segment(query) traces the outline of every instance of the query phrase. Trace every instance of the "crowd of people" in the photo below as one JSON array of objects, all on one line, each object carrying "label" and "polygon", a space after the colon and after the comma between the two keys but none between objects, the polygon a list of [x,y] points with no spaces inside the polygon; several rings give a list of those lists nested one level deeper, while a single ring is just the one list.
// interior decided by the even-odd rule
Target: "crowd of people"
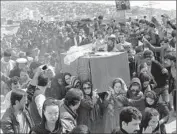
[{"label": "crowd of people", "polygon": [[[80,133],[84,134],[99,133],[128,134],[136,133],[139,134],[167,134],[165,125],[168,121],[170,116],[170,111],[176,113],[176,24],[173,24],[165,13],[162,17],[162,22],[154,17],[150,20],[145,18],[133,20],[130,18],[126,23],[118,23],[113,19],[106,23],[101,15],[92,20],[88,18],[79,21],[53,22],[45,22],[41,17],[41,21],[27,20],[22,21],[16,34],[10,37],[5,34],[1,41],[1,105],[5,110],[0,121],[1,125],[0,127],[3,133],[12,133],[17,134],[21,133],[40,134],[46,133],[59,134],[65,133],[72,134]],[[130,85],[126,85],[123,79],[118,76],[112,82],[106,92],[97,92],[93,87],[91,80],[82,81],[78,78],[69,72],[63,72],[61,66],[61,59],[60,54],[67,51],[73,46],[80,46],[93,43],[93,52],[124,52],[128,54],[128,58],[131,80]],[[170,99],[170,93],[173,97],[173,104]],[[122,61],[115,61],[121,64]]]}]

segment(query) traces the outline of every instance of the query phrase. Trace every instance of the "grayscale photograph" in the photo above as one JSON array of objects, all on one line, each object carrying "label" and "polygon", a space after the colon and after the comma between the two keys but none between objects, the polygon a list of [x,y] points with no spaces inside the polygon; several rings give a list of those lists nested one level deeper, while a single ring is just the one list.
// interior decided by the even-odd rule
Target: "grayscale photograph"
[{"label": "grayscale photograph", "polygon": [[30,0],[28,1],[1,1],[1,75],[0,106],[1,110],[0,119],[0,134],[176,134],[176,95],[177,87],[176,70],[177,66],[176,59],[176,0],[157,1],[149,0],[145,1],[123,0],[109,0],[111,1],[91,0],[86,1],[78,0],[63,1],[57,0],[53,1],[41,0],[36,1]]}]

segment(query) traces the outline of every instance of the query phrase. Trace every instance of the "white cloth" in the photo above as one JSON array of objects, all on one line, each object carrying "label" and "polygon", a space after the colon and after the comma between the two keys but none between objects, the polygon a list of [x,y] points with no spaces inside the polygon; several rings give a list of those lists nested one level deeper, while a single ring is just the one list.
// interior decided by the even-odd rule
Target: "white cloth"
[{"label": "white cloth", "polygon": [[67,54],[64,58],[64,63],[67,65],[69,65],[73,62],[80,57],[85,55],[87,53],[92,51],[92,48],[93,44],[87,44],[89,45],[78,46],[80,47],[75,46],[71,47],[67,53],[65,54]]},{"label": "white cloth", "polygon": [[39,114],[42,118],[42,109],[44,102],[46,99],[46,97],[42,94],[40,94],[35,97],[35,101],[38,111]]}]

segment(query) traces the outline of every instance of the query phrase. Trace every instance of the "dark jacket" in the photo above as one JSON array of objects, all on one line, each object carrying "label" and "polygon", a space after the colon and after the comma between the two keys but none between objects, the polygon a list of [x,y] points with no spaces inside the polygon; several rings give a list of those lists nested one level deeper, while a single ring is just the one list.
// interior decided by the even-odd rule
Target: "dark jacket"
[{"label": "dark jacket", "polygon": [[154,80],[155,80],[157,84],[157,88],[159,88],[164,87],[167,83],[168,74],[163,74],[162,71],[164,69],[162,65],[157,61],[152,61],[151,69],[151,73],[154,78]]},{"label": "dark jacket", "polygon": [[61,117],[60,115],[61,119],[61,123],[63,128],[63,133],[67,133],[72,131],[74,127],[75,128],[77,125],[77,119],[78,115],[67,106],[63,103],[63,105],[62,103],[60,107]]},{"label": "dark jacket", "polygon": [[[13,107],[11,107],[7,109],[2,118],[1,123],[1,128],[3,132],[3,133],[14,134],[19,134],[20,132],[20,125],[16,118],[14,114],[14,110]],[[30,129],[34,126],[33,120],[32,119],[30,115],[28,110],[26,108],[23,112],[23,114],[26,119],[28,125]]]},{"label": "dark jacket", "polygon": [[168,122],[169,118],[169,114],[170,112],[168,107],[168,103],[164,102],[159,102],[159,98],[155,93],[154,91],[149,91],[146,93],[150,92],[154,94],[155,98],[154,99],[155,101],[153,105],[150,105],[146,103],[146,96],[144,100],[145,102],[145,106],[150,108],[154,108],[159,112],[160,116],[160,120],[163,119],[164,121],[160,123],[163,124],[164,124]]},{"label": "dark jacket", "polygon": [[36,103],[35,102],[35,98],[37,95],[35,92],[40,89],[36,88],[37,87],[30,84],[27,90],[28,105],[27,103],[27,105],[33,120],[35,124],[36,125],[40,124],[41,118],[41,117],[38,112]]},{"label": "dark jacket", "polygon": [[14,68],[14,69],[10,71],[10,73],[9,77],[11,78],[15,76],[20,77],[20,74],[21,70],[17,67]]},{"label": "dark jacket", "polygon": [[169,73],[168,81],[169,87],[169,93],[171,93],[175,88],[176,90],[176,84],[175,80],[172,75],[171,72],[171,67],[167,68],[167,69]]},{"label": "dark jacket", "polygon": [[[63,76],[64,78],[63,73],[60,73],[56,74],[56,76],[52,79],[51,83],[51,87],[48,92],[51,92],[48,94],[46,94],[46,97],[53,97],[54,98],[60,100],[64,98],[66,94],[66,91],[64,83],[63,78]],[[63,83],[61,86],[58,82],[58,79],[60,79]],[[50,93],[50,96],[49,95]]]},{"label": "dark jacket", "polygon": [[[141,83],[139,79],[137,78],[133,78],[131,84],[127,93],[127,97],[129,100],[127,105],[135,107],[139,110],[141,111],[142,114],[145,108],[144,96],[142,92],[141,91],[142,87],[141,89]],[[138,94],[136,96],[132,96],[132,94],[130,88],[131,88],[133,83],[138,83],[140,86],[140,91],[136,93]]]},{"label": "dark jacket", "polygon": [[89,96],[86,96],[85,98],[81,100],[81,103],[79,109],[77,110],[78,116],[78,120],[77,118],[78,124],[79,126],[79,124],[83,124],[89,126],[90,126],[91,122],[92,120],[93,122],[92,116],[91,118],[91,113],[94,107],[94,104],[92,100]]},{"label": "dark jacket", "polygon": [[128,134],[125,130],[121,129],[114,129],[111,134]]},{"label": "dark jacket", "polygon": [[96,123],[98,123],[100,115],[100,113],[99,115],[100,111],[98,103],[97,104],[98,100],[95,104],[92,100],[90,96],[85,95],[84,99],[81,100],[81,103],[79,109],[77,111],[78,115],[77,122],[78,125],[87,125],[93,133],[97,130],[98,130],[98,126],[96,129],[96,127],[94,127],[99,125]]}]

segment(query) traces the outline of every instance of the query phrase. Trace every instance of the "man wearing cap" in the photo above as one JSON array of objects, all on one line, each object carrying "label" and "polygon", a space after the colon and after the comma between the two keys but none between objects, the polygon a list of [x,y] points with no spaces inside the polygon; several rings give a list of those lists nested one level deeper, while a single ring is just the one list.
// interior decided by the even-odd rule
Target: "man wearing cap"
[{"label": "man wearing cap", "polygon": [[148,70],[152,75],[153,76],[155,81],[156,81],[157,85],[154,90],[157,94],[162,96],[163,101],[169,104],[169,100],[168,85],[168,80],[167,82],[168,76],[168,70],[161,65],[158,61],[154,60],[153,52],[150,50],[145,50],[143,55],[144,59],[144,60],[147,64],[148,66]]},{"label": "man wearing cap", "polygon": [[117,52],[120,51],[116,48],[115,44],[116,46],[115,42],[116,44],[115,39],[116,39],[115,35],[112,35],[108,37],[107,47],[107,51],[110,52]]},{"label": "man wearing cap", "polygon": [[27,70],[27,59],[25,58],[18,58],[16,61],[16,65],[13,69],[13,70],[10,71],[10,73],[9,77],[11,78],[15,76],[21,77],[20,76],[20,72],[23,68],[23,70]]}]

